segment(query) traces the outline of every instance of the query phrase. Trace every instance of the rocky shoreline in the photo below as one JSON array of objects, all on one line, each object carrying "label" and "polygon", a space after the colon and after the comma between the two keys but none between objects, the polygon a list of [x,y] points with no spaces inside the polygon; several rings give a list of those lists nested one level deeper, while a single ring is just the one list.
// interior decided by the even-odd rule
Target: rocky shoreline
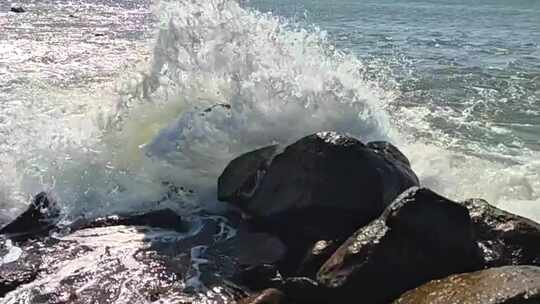
[{"label": "rocky shoreline", "polygon": [[[37,196],[26,212],[0,230],[7,238],[2,240],[1,254],[9,257],[14,242],[22,251],[14,261],[4,259],[0,267],[0,296],[8,297],[20,290],[29,298],[47,303],[98,303],[127,297],[117,290],[130,276],[139,275],[148,279],[133,283],[138,295],[128,297],[132,303],[156,302],[174,299],[174,303],[315,303],[434,303],[466,303],[491,304],[540,303],[540,224],[499,209],[480,199],[454,202],[422,186],[406,156],[390,143],[382,142],[363,143],[354,138],[332,132],[321,132],[303,138],[287,147],[269,146],[244,154],[231,161],[218,180],[218,198],[230,204],[234,212],[218,215],[202,214],[197,226],[167,209],[145,214],[116,216],[72,223],[67,227],[59,227],[54,220],[58,213],[53,201],[44,193]],[[133,227],[145,236],[130,256],[140,265],[132,269],[122,266],[122,259],[114,255],[114,243],[98,255],[101,259],[120,263],[106,266],[111,274],[95,275],[110,288],[76,289],[90,274],[80,270],[47,290],[47,282],[36,282],[55,270],[55,261],[75,260],[98,250],[88,245],[81,245],[64,236],[80,234],[104,235]],[[151,237],[154,230],[147,227],[174,232],[177,237],[165,240]],[[224,227],[234,227],[234,233],[228,233]]]}]

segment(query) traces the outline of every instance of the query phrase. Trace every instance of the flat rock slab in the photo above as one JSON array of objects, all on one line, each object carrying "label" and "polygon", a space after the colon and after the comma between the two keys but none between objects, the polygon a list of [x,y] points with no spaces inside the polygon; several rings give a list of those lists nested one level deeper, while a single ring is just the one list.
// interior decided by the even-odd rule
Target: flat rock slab
[{"label": "flat rock slab", "polygon": [[0,296],[10,303],[19,303],[25,299],[32,303],[115,303],[119,302],[144,303],[156,302],[179,303],[232,303],[249,295],[246,289],[232,282],[244,268],[266,263],[272,263],[281,258],[285,249],[278,239],[266,234],[248,232],[234,229],[225,218],[219,216],[203,215],[197,220],[186,222],[164,210],[131,217],[109,217],[90,222],[83,222],[73,226],[71,232],[61,233],[57,232],[47,236],[14,242],[4,239],[0,245]]},{"label": "flat rock slab", "polygon": [[418,288],[406,293],[394,302],[394,304],[452,304],[456,303],[465,304],[536,304],[540,303],[540,268],[533,266],[504,266],[506,267],[493,268],[476,272],[454,275],[447,278],[430,282]]}]

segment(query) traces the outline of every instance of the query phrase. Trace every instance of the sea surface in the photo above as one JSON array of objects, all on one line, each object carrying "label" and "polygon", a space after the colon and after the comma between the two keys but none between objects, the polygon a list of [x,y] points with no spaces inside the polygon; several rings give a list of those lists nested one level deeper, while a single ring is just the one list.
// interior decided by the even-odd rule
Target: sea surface
[{"label": "sea surface", "polygon": [[[308,134],[323,130],[343,131],[366,141],[378,139],[393,141],[410,159],[423,184],[455,200],[479,196],[501,207],[540,221],[540,2],[535,0],[424,1],[402,0],[297,0],[257,0],[236,2],[232,0],[186,0],[153,2],[149,0],[10,0],[0,2],[0,222],[5,222],[17,215],[37,192],[49,191],[62,206],[66,222],[78,217],[169,207],[184,215],[203,209],[219,210],[223,205],[215,201],[216,179],[230,159],[246,151],[273,143],[288,144]],[[21,5],[28,11],[19,15],[8,11],[14,5]]]}]

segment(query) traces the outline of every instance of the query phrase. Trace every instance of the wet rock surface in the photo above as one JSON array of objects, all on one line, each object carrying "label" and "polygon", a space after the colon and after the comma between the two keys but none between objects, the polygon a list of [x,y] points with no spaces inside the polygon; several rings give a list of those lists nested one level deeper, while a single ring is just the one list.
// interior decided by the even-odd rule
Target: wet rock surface
[{"label": "wet rock surface", "polygon": [[41,261],[41,257],[35,256],[29,258],[25,260],[19,260],[19,258],[23,253],[21,249],[13,245],[12,240],[2,239],[0,241],[0,255],[3,257],[0,261],[1,265],[0,268],[0,297],[4,297],[6,293],[15,289],[21,285],[31,282],[36,278]]},{"label": "wet rock surface", "polygon": [[481,266],[476,245],[474,241],[471,220],[466,208],[441,196],[425,188],[411,188],[400,196],[385,211],[381,217],[358,231],[341,246],[321,268],[317,276],[320,284],[331,289],[332,297],[343,303],[350,303],[355,299],[355,295],[360,295],[365,303],[386,303],[405,291],[435,278],[441,278],[451,274],[474,270]]},{"label": "wet rock surface", "polygon": [[230,162],[221,175],[218,180],[218,199],[222,201],[234,202],[237,205],[242,206],[249,201],[260,184],[270,165],[273,158],[280,149],[278,145],[272,145],[244,154]]},{"label": "wet rock surface", "polygon": [[528,219],[518,216],[497,208],[491,205],[484,200],[478,199],[471,199],[460,203],[468,208],[473,222],[475,236],[482,251],[486,267],[495,267],[505,265],[540,265],[540,224]]},{"label": "wet rock surface", "polygon": [[240,304],[276,304],[285,303],[284,300],[285,295],[280,291],[276,289],[266,289],[254,296],[249,297],[241,300],[237,303]]},{"label": "wet rock surface", "polygon": [[357,229],[377,217],[392,200],[405,189],[418,184],[418,179],[408,165],[406,158],[394,147],[387,143],[379,143],[366,146],[357,139],[333,132],[321,132],[304,138],[283,149],[276,146],[270,146],[243,155],[231,162],[219,179],[218,184],[219,199],[230,203],[252,217],[252,222],[262,230],[275,234],[281,238],[289,250],[284,267],[291,273],[298,273],[297,266],[315,243],[321,240],[342,242]]},{"label": "wet rock surface", "polygon": [[[538,268],[531,266],[501,267],[470,273],[487,267],[540,263],[540,224],[498,209],[479,199],[456,203],[426,188],[421,188],[408,160],[396,147],[386,142],[363,143],[353,138],[331,132],[322,132],[304,138],[285,148],[275,145],[249,152],[232,161],[218,180],[218,197],[234,206],[227,213],[216,215],[201,213],[183,218],[168,208],[145,213],[113,215],[101,218],[80,219],[68,224],[57,224],[59,212],[49,194],[39,193],[24,213],[2,228],[0,242],[0,295],[10,304],[25,298],[26,303],[95,303],[116,302],[149,303],[240,303],[245,304],[276,303],[314,304],[345,303],[386,304],[401,296],[396,303],[462,303],[495,304],[538,303]],[[170,195],[191,191],[166,183]],[[228,108],[217,106],[201,112],[208,115]]]},{"label": "wet rock surface", "polygon": [[536,304],[540,303],[540,268],[532,266],[504,266],[506,267],[493,268],[476,272],[454,275],[444,279],[430,282],[406,293],[392,303],[396,304],[451,304],[455,303],[466,304]]},{"label": "wet rock surface", "polygon": [[[0,266],[0,291],[7,301],[26,298],[31,303],[104,303],[123,301],[138,303],[161,301],[184,303],[231,303],[249,295],[248,290],[232,281],[243,269],[265,263],[272,263],[281,258],[284,248],[278,239],[269,235],[234,230],[226,219],[218,216],[200,215],[195,222],[181,221],[183,228],[178,231],[177,221],[166,221],[174,218],[166,210],[147,214],[150,218],[143,220],[144,214],[132,217],[111,217],[106,220],[100,219],[65,233],[58,231],[48,236],[27,239],[4,245],[1,252],[4,257]],[[139,224],[156,224],[152,219],[158,215],[162,215],[166,229]],[[17,252],[12,259],[6,259],[14,247]]]}]

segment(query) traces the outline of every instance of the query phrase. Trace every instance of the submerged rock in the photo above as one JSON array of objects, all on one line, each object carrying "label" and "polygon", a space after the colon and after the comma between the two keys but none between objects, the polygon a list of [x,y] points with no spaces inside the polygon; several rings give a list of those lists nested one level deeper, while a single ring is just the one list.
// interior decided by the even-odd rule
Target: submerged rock
[{"label": "submerged rock", "polygon": [[506,265],[540,265],[540,224],[533,221],[496,208],[484,200],[478,199],[470,199],[461,203],[468,208],[472,219],[475,235],[483,254],[486,267],[494,267]]},{"label": "submerged rock", "polygon": [[405,293],[400,298],[393,302],[395,304],[452,304],[456,303],[465,304],[536,304],[540,303],[540,268],[532,266],[504,266],[506,267],[493,268],[476,272],[454,275],[447,278],[430,282],[420,287]]},{"label": "submerged rock", "polygon": [[15,7],[11,7],[10,11],[16,13],[23,13],[27,11],[21,6],[13,6]]},{"label": "submerged rock", "polygon": [[295,268],[312,245],[320,240],[335,241],[343,241],[358,228],[368,223],[381,214],[384,209],[396,196],[409,187],[418,185],[418,179],[409,166],[405,157],[389,143],[375,143],[366,145],[354,138],[332,132],[321,132],[301,139],[283,150],[277,146],[269,146],[243,155],[232,161],[223,172],[218,181],[218,194],[220,200],[229,202],[253,218],[253,222],[260,225],[261,229],[277,234],[285,243],[289,250],[286,268]]},{"label": "submerged rock", "polygon": [[57,217],[59,213],[59,211],[55,203],[47,193],[43,192],[34,197],[32,202],[23,213],[8,224],[0,229],[0,234],[7,234],[12,239],[23,239],[27,237],[36,236],[42,233],[44,233],[53,228]]},{"label": "submerged rock", "polygon": [[423,283],[455,273],[470,271],[480,268],[481,264],[476,244],[474,240],[471,220],[465,207],[440,196],[428,189],[414,187],[400,195],[385,211],[381,217],[359,230],[343,244],[321,268],[317,277],[320,284],[330,289],[329,296],[341,303],[353,303],[361,296],[362,303],[386,303],[402,293]]}]

